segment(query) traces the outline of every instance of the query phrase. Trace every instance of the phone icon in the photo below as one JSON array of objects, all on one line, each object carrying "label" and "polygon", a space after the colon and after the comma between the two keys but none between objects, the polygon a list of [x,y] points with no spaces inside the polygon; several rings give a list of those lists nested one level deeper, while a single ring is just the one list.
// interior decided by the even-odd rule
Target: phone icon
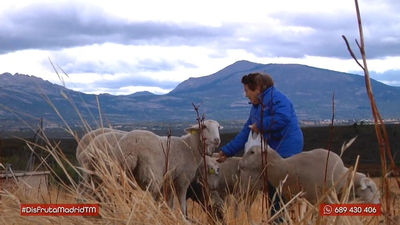
[{"label": "phone icon", "polygon": [[325,205],[323,208],[323,214],[326,215],[330,215],[332,212],[332,207],[329,205]]}]

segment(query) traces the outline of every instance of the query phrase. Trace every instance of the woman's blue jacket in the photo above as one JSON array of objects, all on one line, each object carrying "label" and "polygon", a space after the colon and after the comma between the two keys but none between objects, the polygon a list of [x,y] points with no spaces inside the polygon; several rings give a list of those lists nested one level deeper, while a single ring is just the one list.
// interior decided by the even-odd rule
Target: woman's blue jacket
[{"label": "woman's blue jacket", "polygon": [[[281,156],[285,158],[298,153],[302,151],[303,145],[303,135],[298,123],[298,120],[292,104],[288,98],[278,90],[272,86],[259,95],[259,102],[263,102],[263,104],[258,104],[251,107],[249,118],[237,136],[222,148],[223,153],[228,156],[234,156],[239,150],[243,149],[248,137],[250,130],[249,125],[256,123],[258,129],[263,131],[265,139],[270,147],[276,150]],[[262,121],[261,118],[261,108],[263,108],[262,117]]]}]

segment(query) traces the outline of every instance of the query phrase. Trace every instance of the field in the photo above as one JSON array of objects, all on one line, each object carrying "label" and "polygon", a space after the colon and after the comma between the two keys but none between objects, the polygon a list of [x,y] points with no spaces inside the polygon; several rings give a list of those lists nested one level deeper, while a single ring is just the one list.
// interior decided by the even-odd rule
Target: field
[{"label": "field", "polygon": [[[348,126],[334,126],[332,137],[330,138],[330,127],[302,127],[304,138],[304,150],[308,150],[316,148],[328,148],[330,142],[332,151],[339,153],[341,148],[342,144],[357,136],[355,142],[344,152],[343,159],[347,166],[354,164],[358,154],[360,157],[359,170],[373,176],[380,176],[380,160],[378,144],[376,140],[375,130],[373,125],[352,125]],[[0,162],[4,164],[11,163],[14,169],[25,169],[26,163],[31,153],[24,140],[31,141],[33,140],[28,138],[23,139],[11,138],[1,139],[0,156]],[[75,139],[66,137],[68,138],[49,138],[48,142],[53,145],[57,144],[62,151],[73,164],[76,164],[75,155],[75,151],[77,144]],[[392,154],[396,162],[400,165],[400,142],[398,141],[400,134],[400,124],[388,124],[386,126]],[[237,133],[225,133],[222,129],[221,138],[221,146],[230,141]],[[159,131],[160,134],[167,133],[167,126],[163,131]],[[44,145],[47,141],[40,140],[39,144]]]},{"label": "field", "polygon": [[[12,192],[2,191],[0,203],[1,224],[188,224],[179,211],[177,206],[174,210],[169,210],[164,203],[155,201],[145,192],[128,185],[126,179],[117,179],[108,171],[102,175],[106,185],[96,190],[97,199],[93,196],[79,196],[74,185],[79,181],[79,176],[75,170],[75,166],[68,166],[68,161],[76,165],[74,154],[76,146],[75,139],[52,139],[39,144],[46,147],[36,149],[37,155],[46,160],[60,178],[51,179],[49,191],[45,194],[38,191],[29,194],[22,190]],[[357,140],[347,149],[343,157],[346,164],[350,166],[354,165],[356,156],[360,155],[359,169],[373,176],[379,187],[381,184],[378,148],[373,127],[366,125],[334,127],[332,138],[329,138],[329,127],[309,127],[303,128],[306,150],[318,147],[327,148],[330,142],[333,151],[338,152],[342,144],[354,137],[358,136]],[[283,224],[372,224],[399,224],[400,192],[394,178],[390,178],[390,200],[383,199],[382,209],[389,203],[390,216],[368,217],[320,217],[318,205],[314,206],[300,198],[295,199],[288,205],[284,207],[282,212]],[[100,203],[100,217],[61,217],[19,216],[19,203],[76,203],[78,198],[88,203]],[[30,152],[24,141],[15,139],[2,140],[1,164],[11,163],[15,169],[24,169]],[[209,224],[213,222],[196,203],[188,201],[188,217],[191,224]],[[243,224],[248,224],[243,204],[240,204],[238,217],[234,218],[234,210],[232,205],[225,207],[226,223],[230,225]],[[261,193],[252,207],[253,218],[257,223],[268,224],[268,218],[262,203]],[[400,131],[399,125],[391,125],[387,127],[392,149],[396,163],[400,162],[398,153],[400,143],[396,142]],[[232,133],[221,134],[222,144],[226,143],[236,134]],[[40,160],[36,159],[35,165],[39,164]],[[98,202],[99,197],[102,201]]]},{"label": "field", "polygon": [[[0,212],[2,216],[0,219],[0,224],[150,224],[221,224],[218,222],[212,221],[204,212],[198,204],[188,201],[188,222],[184,219],[179,210],[169,210],[164,203],[156,202],[146,193],[140,190],[127,190],[123,191],[112,189],[105,189],[109,195],[113,197],[106,200],[100,203],[100,216],[96,217],[62,216],[20,216],[20,203],[75,203],[77,195],[70,191],[64,190],[58,186],[52,185],[50,190],[47,194],[28,195],[22,192],[8,193],[2,192],[0,204]],[[348,225],[361,224],[369,224],[373,225],[384,224],[399,224],[400,195],[399,188],[395,187],[394,180],[390,179],[392,190],[390,202],[393,213],[390,219],[390,223],[385,223],[385,218],[383,215],[379,216],[342,216],[332,217],[330,216],[320,217],[318,208],[311,205],[303,199],[298,199],[293,202],[283,210],[282,217],[285,220],[280,224],[319,224],[323,225],[338,224]],[[227,225],[249,224],[242,204],[239,204],[239,215],[235,219],[233,206],[226,207],[224,211],[226,215],[225,219]],[[260,193],[251,210],[252,210],[253,220],[258,224],[269,224],[264,208],[262,211],[262,197]],[[86,199],[86,202],[93,203],[97,202],[92,199]],[[375,179],[376,183],[380,183],[379,179]]]}]

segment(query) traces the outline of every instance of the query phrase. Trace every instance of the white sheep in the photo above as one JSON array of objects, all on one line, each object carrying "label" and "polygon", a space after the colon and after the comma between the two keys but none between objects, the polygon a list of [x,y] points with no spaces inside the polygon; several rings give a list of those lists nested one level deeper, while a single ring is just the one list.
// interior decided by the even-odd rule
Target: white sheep
[{"label": "white sheep", "polygon": [[108,128],[100,128],[90,132],[83,136],[81,140],[78,145],[76,152],[76,158],[78,162],[82,167],[86,169],[90,168],[90,164],[93,159],[93,154],[99,149],[104,152],[104,150],[111,151],[116,147],[118,147],[118,141],[123,135],[127,133],[127,132],[119,130]]},{"label": "white sheep", "polygon": [[[151,132],[142,130],[134,130],[124,135],[119,141],[120,146],[123,151],[129,153],[125,158],[129,163],[130,168],[138,184],[142,189],[149,190],[153,196],[157,199],[161,190],[164,181],[165,165],[165,157],[164,152],[167,148],[167,137],[161,137]],[[170,140],[170,146],[168,168],[168,180],[173,186],[179,201],[182,213],[186,216],[186,194],[189,184],[194,178],[197,170],[201,162],[202,143],[200,139],[200,129],[197,124],[184,130],[189,133],[181,137],[176,137],[172,136]],[[202,129],[205,142],[206,155],[211,155],[214,150],[219,146],[220,142],[219,129],[221,128],[218,122],[211,120],[205,120]],[[168,204],[172,207],[172,198],[169,198]],[[171,196],[171,192],[167,195]]]},{"label": "white sheep", "polygon": [[78,144],[76,156],[77,160],[82,168],[83,168],[82,173],[83,171],[82,177],[83,181],[79,184],[78,191],[81,194],[88,190],[87,189],[85,183],[91,183],[92,181],[96,184],[102,182],[96,178],[94,170],[98,166],[99,158],[105,158],[112,159],[117,163],[124,162],[118,165],[126,168],[125,153],[120,149],[118,144],[119,140],[126,132],[118,130],[107,128],[99,128],[85,135]]},{"label": "white sheep", "polygon": [[[234,197],[235,218],[237,215],[238,203],[243,200],[245,204],[245,209],[249,223],[253,225],[250,208],[257,194],[258,190],[247,191],[247,189],[241,189],[240,178],[239,163],[242,157],[230,157],[218,165],[219,169],[219,173],[208,174],[208,188],[209,186],[211,205],[215,213],[216,219],[224,221],[223,209],[225,204],[229,199],[230,194]],[[192,182],[189,188],[187,197],[192,199],[200,204],[204,207],[204,196],[202,186],[200,182],[196,180],[197,181]],[[216,158],[209,157],[208,162],[211,166],[217,163]]]},{"label": "white sheep", "polygon": [[[109,128],[98,128],[87,133],[81,138],[78,144],[76,151],[76,158],[79,164],[82,165],[84,160],[85,162],[86,160],[85,151],[88,145],[99,135],[114,131],[116,131],[116,130]],[[83,154],[82,156],[80,155]]]},{"label": "white sheep", "polygon": [[[329,150],[323,149],[316,149],[309,151],[302,152],[287,158],[282,158],[277,152],[268,147],[267,158],[267,168],[268,180],[274,187],[278,187],[282,181],[286,178],[282,190],[284,198],[288,200],[300,191],[304,191],[304,197],[312,203],[316,203],[321,195],[324,181],[327,156]],[[261,149],[258,145],[250,149],[243,157],[239,164],[241,174],[241,178],[256,186],[257,189],[261,189],[262,185],[260,177],[262,169],[261,154]],[[345,186],[346,180],[346,174],[349,170],[344,165],[342,160],[335,152],[330,152],[328,165],[327,169],[326,184],[327,189],[331,187],[335,184],[336,193],[340,193],[341,189]],[[354,180],[355,194],[362,202],[378,204],[380,195],[374,182],[363,174],[356,172]]]},{"label": "white sheep", "polygon": [[[211,195],[212,200],[217,212],[218,219],[223,219],[222,209],[223,209],[225,203],[228,199],[228,195],[233,195],[236,201],[241,198],[239,189],[240,187],[240,177],[238,164],[241,157],[230,157],[223,162],[219,164],[219,174],[209,176],[208,180],[208,184],[210,189]],[[235,205],[235,217],[237,213],[237,201],[233,204]]]},{"label": "white sheep", "polygon": [[[196,172],[196,176],[195,177],[190,184],[186,194],[186,199],[191,199],[199,204],[204,208],[205,207],[204,200],[205,195],[204,197],[203,187],[202,183],[204,178],[204,165],[203,161],[202,161]],[[210,176],[218,176],[219,172],[219,163],[212,157],[207,155],[205,156],[206,160],[206,161],[207,170],[206,168],[207,175],[208,180]]]}]

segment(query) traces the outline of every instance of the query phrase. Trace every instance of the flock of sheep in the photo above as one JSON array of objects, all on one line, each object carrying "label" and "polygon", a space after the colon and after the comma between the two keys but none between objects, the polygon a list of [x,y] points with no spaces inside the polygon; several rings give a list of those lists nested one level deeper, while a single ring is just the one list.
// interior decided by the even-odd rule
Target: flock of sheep
[{"label": "flock of sheep", "polygon": [[[229,194],[233,194],[238,199],[244,199],[249,222],[252,223],[249,209],[258,192],[263,190],[262,173],[264,169],[261,159],[262,150],[260,146],[253,146],[241,157],[232,157],[219,164],[211,154],[217,149],[221,142],[219,132],[222,128],[216,120],[205,120],[201,126],[195,125],[185,129],[186,135],[179,137],[171,137],[159,136],[149,131],[141,130],[135,130],[128,132],[106,128],[102,128],[89,132],[81,138],[76,151],[76,157],[84,173],[84,179],[86,183],[89,181],[100,182],[96,176],[96,162],[104,158],[112,159],[134,178],[142,190],[148,190],[156,200],[160,199],[165,179],[173,185],[168,186],[166,199],[169,206],[173,208],[173,190],[179,200],[181,212],[187,217],[186,200],[190,197],[196,201],[203,203],[203,194],[199,178],[204,170],[201,151],[205,148],[207,171],[211,171],[208,175],[208,183],[211,201],[221,209]],[[274,186],[281,188],[283,198],[288,200],[299,192],[303,192],[302,196],[313,204],[318,203],[322,193],[323,184],[327,190],[335,190],[335,193],[340,194],[349,177],[353,176],[354,196],[361,202],[379,204],[380,195],[374,182],[363,174],[356,172],[352,173],[349,169],[345,167],[340,157],[331,151],[329,158],[325,183],[325,170],[328,151],[324,149],[317,149],[303,152],[288,158],[282,158],[273,149],[267,148],[268,154],[266,167],[268,182]],[[81,184],[80,191],[87,193],[88,188]],[[169,151],[167,165],[165,152],[168,147]],[[334,201],[327,197],[324,201]]]}]

